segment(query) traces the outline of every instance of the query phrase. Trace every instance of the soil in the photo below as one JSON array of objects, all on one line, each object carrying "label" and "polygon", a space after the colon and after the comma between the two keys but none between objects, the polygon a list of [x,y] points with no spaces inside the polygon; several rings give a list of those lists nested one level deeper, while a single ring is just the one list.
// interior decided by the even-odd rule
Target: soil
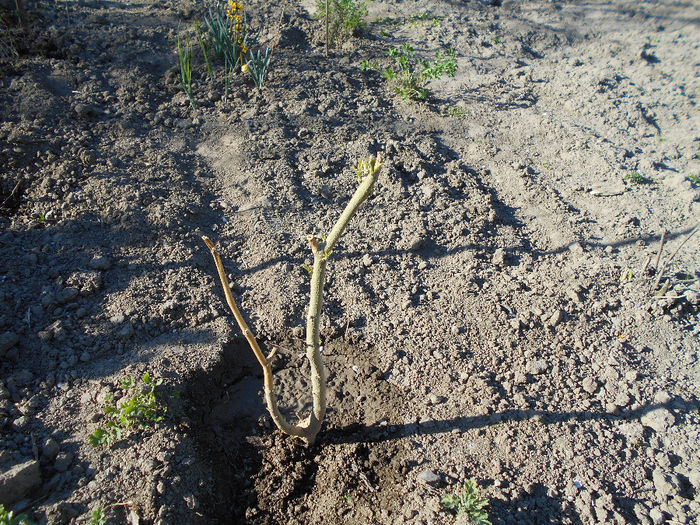
[{"label": "soil", "polygon": [[[273,47],[268,78],[260,92],[244,74],[234,75],[226,97],[220,64],[212,86],[195,40],[194,112],[179,85],[176,40],[207,14],[207,2],[82,1],[28,2],[29,33],[7,25],[17,57],[4,44],[0,98],[0,502],[38,523],[82,523],[101,506],[108,523],[447,524],[457,519],[441,507],[441,499],[473,478],[494,523],[697,523],[700,516],[699,236],[691,237],[700,217],[700,135],[697,100],[700,90],[700,8],[693,2],[615,1],[371,2],[367,25],[325,55],[325,32],[312,3],[246,1],[247,20],[260,45]],[[275,430],[263,407],[261,371],[230,315],[203,234],[216,241],[241,309],[266,350],[278,349],[274,363],[282,405],[291,419],[308,414],[310,396],[303,338],[311,256],[305,235],[327,233],[356,187],[356,160],[379,153],[387,158],[373,195],[361,208],[330,258],[322,323],[323,354],[329,371],[329,413],[312,448]],[[113,445],[92,447],[88,437],[108,421],[104,411],[125,377],[139,378],[146,372],[164,381],[156,390],[162,420],[126,429]],[[457,75],[430,81],[425,101],[404,101],[391,90],[379,71],[390,66],[388,48],[408,42],[424,60],[453,47],[457,60]]]}]

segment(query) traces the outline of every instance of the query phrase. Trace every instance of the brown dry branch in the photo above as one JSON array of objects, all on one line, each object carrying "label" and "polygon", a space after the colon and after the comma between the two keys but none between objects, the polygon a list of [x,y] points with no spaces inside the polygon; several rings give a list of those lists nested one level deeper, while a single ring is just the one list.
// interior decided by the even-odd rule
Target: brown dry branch
[{"label": "brown dry branch", "polygon": [[309,445],[313,444],[325,417],[327,403],[326,388],[327,375],[320,351],[320,321],[325,277],[327,262],[333,248],[358,208],[371,194],[382,164],[382,158],[378,155],[376,159],[360,161],[357,170],[362,182],[325,240],[315,235],[308,236],[314,259],[311,281],[310,301],[307,316],[306,339],[306,353],[311,369],[312,401],[312,412],[306,419],[297,424],[290,424],[279,410],[272,372],[271,361],[274,351],[266,358],[262,352],[252,332],[247,325],[234,300],[222,262],[213,242],[207,236],[202,237],[211,251],[228,304],[243,334],[248,342],[263,370],[264,394],[266,405],[273,421],[282,432],[300,438]]},{"label": "brown dry branch", "polygon": [[[692,229],[681,243],[677,247],[674,251],[664,262],[653,285],[653,290],[657,289],[666,271],[677,254],[680,250],[693,235],[697,232],[700,225],[695,225]],[[666,289],[661,295],[665,294],[667,290]]]}]

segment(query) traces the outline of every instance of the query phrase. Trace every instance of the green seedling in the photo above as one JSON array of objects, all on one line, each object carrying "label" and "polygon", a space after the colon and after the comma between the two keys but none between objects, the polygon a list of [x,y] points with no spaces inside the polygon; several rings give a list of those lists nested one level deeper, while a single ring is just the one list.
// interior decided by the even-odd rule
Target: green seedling
[{"label": "green seedling", "polygon": [[461,490],[457,493],[449,494],[444,496],[441,501],[442,507],[458,516],[465,515],[469,523],[473,525],[492,525],[488,518],[488,513],[484,510],[489,504],[488,499],[480,496],[475,481],[470,479],[465,482]]},{"label": "green seedling", "polygon": [[623,282],[629,282],[633,280],[634,278],[634,274],[632,269],[626,269],[621,272],[620,281]]},{"label": "green seedling", "polygon": [[466,108],[456,105],[451,105],[446,109],[444,114],[451,117],[462,118],[466,117],[468,113],[467,112]]},{"label": "green seedling", "polygon": [[300,438],[309,445],[313,444],[324,420],[327,406],[327,374],[320,351],[320,326],[323,291],[327,264],[332,250],[359,207],[371,194],[382,165],[382,158],[378,155],[376,159],[362,160],[358,165],[361,181],[352,198],[327,236],[308,235],[308,239],[314,259],[311,275],[311,287],[306,329],[306,354],[310,364],[313,409],[309,416],[297,424],[292,424],[279,412],[272,368],[272,361],[275,351],[265,356],[235,303],[224,267],[213,242],[206,235],[203,239],[212,254],[227,302],[241,330],[263,370],[264,394],[266,405],[272,420],[281,431],[289,435]]},{"label": "green seedling", "polygon": [[365,1],[359,0],[318,0],[316,18],[326,20],[326,41],[328,45],[333,45],[337,47],[343,40],[365,26],[364,18],[367,16],[368,12]]},{"label": "green seedling", "polygon": [[180,36],[178,34],[177,43],[177,47],[180,70],[180,76],[179,78],[181,86],[187,97],[193,110],[197,110],[195,101],[193,97],[192,82],[192,53],[189,36],[183,46]]},{"label": "green seedling", "polygon": [[103,506],[99,506],[94,510],[92,511],[90,520],[88,525],[105,525],[107,522]]},{"label": "green seedling", "polygon": [[[161,404],[154,389],[162,384],[162,379],[153,379],[147,371],[142,378],[143,385],[137,384],[132,377],[127,377],[121,380],[120,385],[122,392],[121,400],[113,404],[109,404],[103,409],[108,420],[103,427],[98,427],[89,437],[89,443],[96,448],[106,444],[109,448],[115,442],[122,439],[123,432],[139,427],[149,427],[164,419],[167,408]],[[107,399],[107,403],[111,403],[114,396],[110,395]]]},{"label": "green seedling", "polygon": [[635,171],[634,171],[625,175],[625,180],[632,182],[636,184],[642,184],[648,182],[648,179],[640,174],[639,172]]},{"label": "green seedling", "polygon": [[363,71],[372,70],[376,70],[380,68],[379,60],[378,62],[377,60],[371,61],[367,59],[365,59],[361,62],[360,67]]},{"label": "green seedling", "polygon": [[15,515],[13,511],[7,511],[4,507],[4,505],[0,504],[0,525],[33,525],[33,522],[29,520],[25,514],[19,514]]},{"label": "green seedling", "polygon": [[690,174],[692,175],[687,175],[686,179],[687,178],[690,181],[695,184],[700,184],[700,174]]},{"label": "green seedling", "polygon": [[429,90],[424,87],[429,80],[436,79],[444,75],[454,77],[457,67],[455,52],[452,48],[445,54],[440,51],[437,53],[434,61],[420,60],[415,59],[415,51],[407,42],[398,47],[391,47],[388,51],[388,56],[392,58],[395,66],[387,69],[383,73],[384,78],[388,80],[393,87],[395,92],[405,100],[421,100],[427,97]]},{"label": "green seedling", "polygon": [[206,64],[207,70],[211,83],[214,84],[214,77],[210,58],[209,54],[209,46],[205,40],[201,29],[201,25],[199,21],[195,21],[194,26],[200,48]]},{"label": "green seedling", "polygon": [[251,50],[250,52],[250,58],[248,63],[244,67],[250,74],[258,90],[261,90],[264,83],[266,74],[270,59],[270,49],[266,48],[264,56],[259,49],[255,55]]}]

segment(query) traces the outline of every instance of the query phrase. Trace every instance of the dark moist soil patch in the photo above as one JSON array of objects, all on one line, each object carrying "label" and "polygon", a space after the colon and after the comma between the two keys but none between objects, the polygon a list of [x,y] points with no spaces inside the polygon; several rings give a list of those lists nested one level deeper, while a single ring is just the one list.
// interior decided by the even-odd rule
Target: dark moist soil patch
[{"label": "dark moist soil patch", "polygon": [[[288,523],[301,513],[315,513],[309,507],[319,491],[326,492],[330,485],[338,500],[347,503],[333,510],[341,517],[354,511],[350,501],[362,500],[368,507],[392,508],[391,501],[382,501],[387,495],[378,493],[378,487],[390,480],[389,486],[394,486],[407,468],[398,445],[392,438],[410,430],[411,425],[400,425],[403,401],[396,388],[384,380],[384,375],[371,361],[372,349],[355,347],[341,340],[334,340],[324,346],[325,363],[329,371],[329,406],[327,418],[316,444],[309,448],[273,428],[263,404],[261,370],[245,340],[236,338],[222,346],[220,357],[209,369],[197,371],[187,380],[188,415],[191,421],[199,459],[212,467],[213,481],[202,501],[202,523]],[[277,387],[282,405],[292,406],[296,397],[310,397],[306,380],[308,371],[299,349],[303,342],[287,340],[279,344],[283,352],[276,360]],[[294,420],[295,414],[287,409],[287,418]],[[306,414],[309,406],[301,404],[301,413]]]}]

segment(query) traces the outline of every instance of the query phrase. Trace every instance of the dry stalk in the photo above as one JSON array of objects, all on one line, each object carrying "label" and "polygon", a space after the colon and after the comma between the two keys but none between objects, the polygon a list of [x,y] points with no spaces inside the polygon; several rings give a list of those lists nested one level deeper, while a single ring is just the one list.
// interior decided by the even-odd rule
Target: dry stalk
[{"label": "dry stalk", "polygon": [[[692,229],[681,243],[677,247],[665,261],[662,266],[655,281],[653,286],[653,290],[657,289],[666,271],[677,254],[680,250],[693,235],[697,232],[700,225],[695,225]],[[666,294],[665,292],[660,295]]]},{"label": "dry stalk", "polygon": [[213,242],[207,236],[202,237],[212,254],[227,302],[244,336],[248,342],[263,370],[264,395],[267,408],[275,425],[283,432],[289,435],[300,438],[309,445],[313,444],[324,420],[327,406],[326,383],[327,375],[320,351],[320,321],[325,277],[327,262],[333,248],[358,208],[371,194],[382,163],[382,158],[378,155],[376,160],[361,161],[358,167],[358,175],[363,180],[331,231],[325,240],[314,235],[308,236],[314,259],[311,281],[310,301],[307,316],[306,339],[306,353],[311,369],[312,398],[313,406],[311,414],[304,420],[297,424],[290,424],[279,410],[272,372],[271,361],[274,351],[266,358],[260,348],[252,332],[248,327],[234,300],[222,262]]}]

